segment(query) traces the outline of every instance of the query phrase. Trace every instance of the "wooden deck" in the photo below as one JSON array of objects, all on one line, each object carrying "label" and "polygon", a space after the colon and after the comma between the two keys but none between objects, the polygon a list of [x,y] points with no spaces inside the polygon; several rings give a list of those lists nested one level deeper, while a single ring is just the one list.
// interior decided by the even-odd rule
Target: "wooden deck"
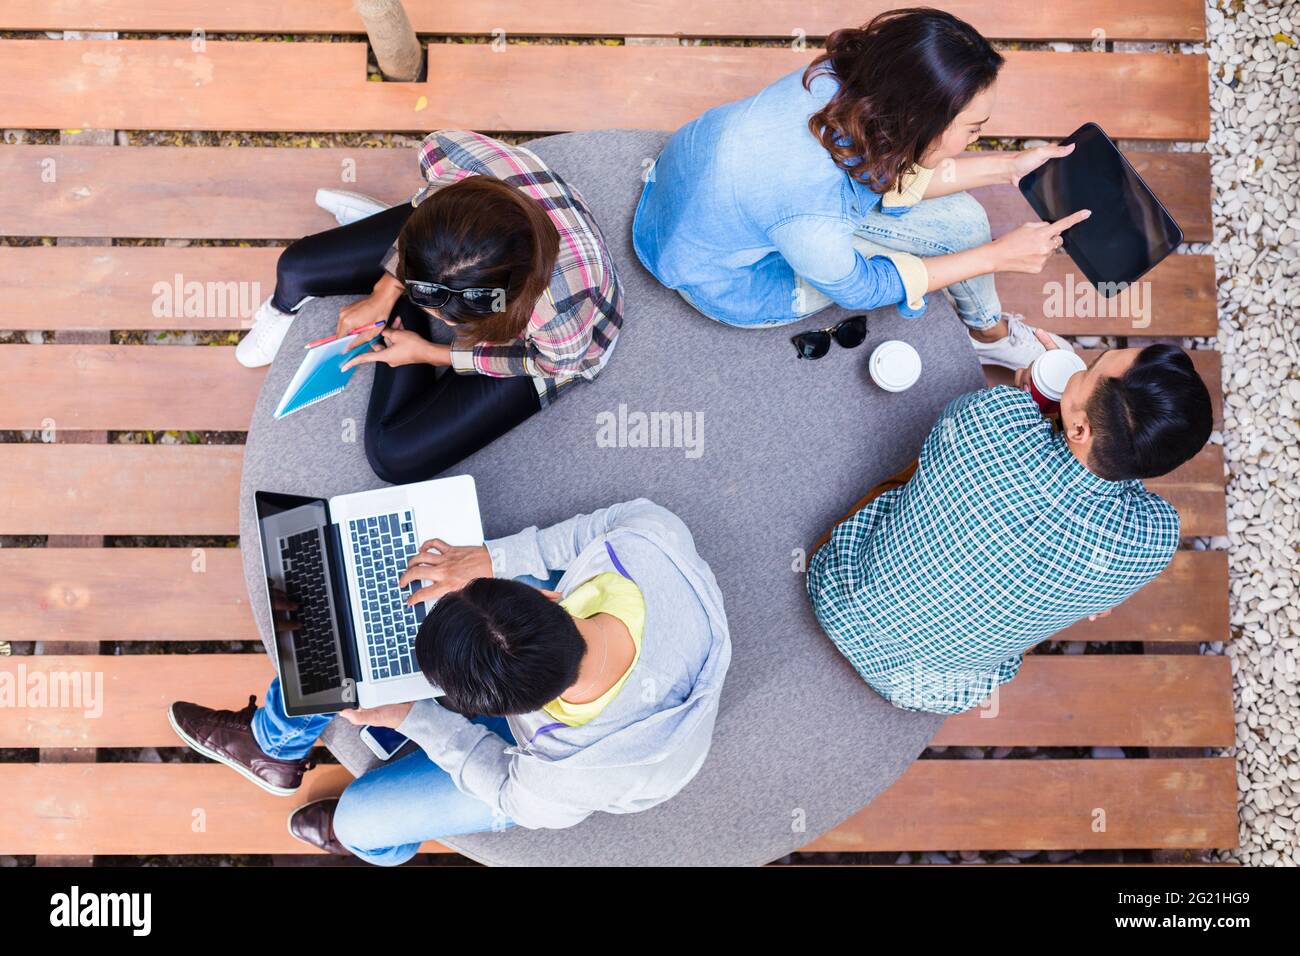
[{"label": "wooden deck", "polygon": [[[533,4],[518,0],[455,4],[406,0],[414,26],[429,37],[428,80],[409,84],[368,82],[363,32],[349,0],[46,0],[0,0],[0,30],[33,34],[0,41],[0,127],[62,131],[57,142],[0,146],[0,292],[0,330],[46,331],[46,343],[0,346],[0,429],[37,433],[0,444],[0,536],[35,536],[44,546],[0,549],[0,640],[35,643],[36,653],[0,658],[0,672],[101,675],[105,710],[90,718],[80,708],[0,708],[0,747],[32,750],[27,762],[0,762],[0,853],[86,862],[94,855],[302,853],[283,828],[288,805],[213,764],[136,762],[121,751],[177,746],[163,709],[178,697],[234,706],[264,688],[273,668],[264,655],[210,649],[257,638],[235,549],[191,540],[237,535],[239,444],[121,444],[119,432],[244,432],[263,374],[237,367],[229,346],[113,344],[112,334],[144,331],[231,332],[247,325],[247,311],[272,290],[277,245],[332,224],[310,196],[355,163],[355,188],[396,202],[414,190],[414,156],[397,148],[301,148],[114,145],[114,130],[420,133],[443,125],[512,133],[627,126],[671,128],[711,105],[747,94],[811,58],[819,36],[896,4],[831,0],[734,0]],[[1229,661],[1196,653],[1198,643],[1228,640],[1226,553],[1186,549],[1159,579],[1104,620],[1078,623],[1059,638],[1142,652],[1033,655],[1000,696],[997,721],[969,712],[944,723],[935,747],[1041,747],[1036,760],[922,759],[867,809],[809,846],[809,852],[1100,849],[1193,851],[1237,845],[1234,760],[1209,754],[1235,740]],[[1208,157],[1167,147],[1205,139],[1209,126],[1207,65],[1203,55],[1112,49],[1113,41],[1201,41],[1206,33],[1201,0],[1060,0],[1054,3],[953,1],[944,5],[999,40],[1028,41],[1011,50],[990,137],[1059,137],[1089,118],[1130,142],[1129,154],[1195,243],[1212,239]],[[1213,336],[1216,326],[1213,257],[1181,253],[1152,272],[1148,316],[1044,320],[1067,335]],[[1186,536],[1225,534],[1224,458],[1213,446],[1172,475],[1151,484],[1178,507]],[[1042,275],[999,278],[1006,307],[1039,319],[1045,283],[1071,279],[1063,256]],[[177,281],[236,291],[196,314],[157,308],[157,284]],[[980,191],[997,234],[1032,216],[1014,189]],[[333,793],[347,782],[339,767],[312,771],[304,794]],[[1195,355],[1221,409],[1219,356],[1209,350]],[[1097,746],[1132,748],[1128,760],[1077,759],[1071,749]],[[117,31],[145,38],[46,39],[45,30]],[[703,37],[700,45],[623,44],[622,37]],[[201,653],[156,653],[177,642],[224,642]],[[1044,40],[1084,41],[1070,54],[1034,47]],[[161,240],[222,241],[221,245],[162,246]],[[206,827],[195,833],[193,809],[203,808]],[[498,50],[488,41],[501,29],[510,43]],[[1107,826],[1094,828],[1094,809],[1105,808]]]}]

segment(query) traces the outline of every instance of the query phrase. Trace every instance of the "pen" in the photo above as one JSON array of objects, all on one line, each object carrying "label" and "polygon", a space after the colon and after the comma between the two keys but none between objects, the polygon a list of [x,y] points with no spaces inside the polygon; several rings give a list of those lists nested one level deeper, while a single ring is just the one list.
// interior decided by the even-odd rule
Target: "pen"
[{"label": "pen", "polygon": [[368,329],[383,326],[387,324],[387,319],[377,321],[367,326],[361,326],[346,332],[341,335],[331,335],[306,344],[303,348],[310,349],[343,338],[351,336]]}]

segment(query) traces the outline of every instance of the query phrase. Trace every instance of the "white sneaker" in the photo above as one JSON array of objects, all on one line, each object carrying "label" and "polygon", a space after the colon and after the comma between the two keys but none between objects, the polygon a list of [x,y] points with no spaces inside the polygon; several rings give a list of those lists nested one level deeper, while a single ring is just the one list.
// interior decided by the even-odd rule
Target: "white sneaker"
[{"label": "white sneaker", "polygon": [[993,342],[982,342],[971,336],[971,342],[981,364],[996,365],[1011,369],[1027,368],[1037,357],[1046,351],[1046,347],[1039,339],[1037,332],[1047,336],[1060,348],[1070,351],[1075,351],[1069,342],[1056,334],[1036,329],[1026,324],[1022,316],[1005,314],[1008,327],[1008,336]]},{"label": "white sneaker", "polygon": [[317,190],[315,197],[316,204],[334,216],[340,225],[347,225],[389,208],[389,206],[367,195],[349,191],[323,188]]},{"label": "white sneaker", "polygon": [[[254,313],[252,328],[236,347],[236,357],[241,365],[251,368],[263,367],[270,364],[276,355],[294,317],[293,313],[282,312],[272,304],[272,299],[268,298]],[[305,297],[298,305],[308,302],[313,297]]]}]

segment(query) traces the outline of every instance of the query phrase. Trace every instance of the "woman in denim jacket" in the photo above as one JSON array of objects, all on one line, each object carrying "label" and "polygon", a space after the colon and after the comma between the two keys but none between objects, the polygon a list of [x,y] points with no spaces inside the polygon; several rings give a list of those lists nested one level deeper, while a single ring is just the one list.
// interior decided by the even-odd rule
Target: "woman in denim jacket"
[{"label": "woman in denim jacket", "polygon": [[1037,273],[1062,243],[1060,233],[1088,214],[1084,210],[1054,224],[1029,223],[992,242],[986,213],[966,189],[1014,182],[1049,159],[1068,154],[1073,147],[1047,146],[1015,153],[964,155],[994,110],[997,76],[1004,60],[973,27],[943,11],[909,8],[880,14],[863,28],[836,31],[808,69],[787,75],[750,98],[712,109],[674,133],[648,175],[634,223],[634,247],[646,268],[706,316],[734,326],[765,327],[795,322],[831,304],[862,311],[893,304],[908,318],[924,312],[926,292],[947,290],[982,362],[1020,369],[1034,361],[1048,339],[1067,349],[1069,344],[1002,312],[992,274],[1003,271]]}]

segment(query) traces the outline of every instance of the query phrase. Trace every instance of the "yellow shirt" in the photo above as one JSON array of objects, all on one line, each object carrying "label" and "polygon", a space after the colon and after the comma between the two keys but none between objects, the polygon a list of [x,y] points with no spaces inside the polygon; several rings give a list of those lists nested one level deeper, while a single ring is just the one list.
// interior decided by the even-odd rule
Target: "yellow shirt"
[{"label": "yellow shirt", "polygon": [[560,606],[576,618],[587,619],[599,613],[607,613],[619,619],[628,629],[635,647],[633,660],[616,683],[598,698],[587,703],[572,703],[558,697],[543,707],[543,711],[556,720],[569,726],[580,726],[595,718],[619,693],[639,658],[641,650],[645,619],[645,605],[642,593],[632,581],[614,572],[604,572],[581,584],[560,602]]}]

